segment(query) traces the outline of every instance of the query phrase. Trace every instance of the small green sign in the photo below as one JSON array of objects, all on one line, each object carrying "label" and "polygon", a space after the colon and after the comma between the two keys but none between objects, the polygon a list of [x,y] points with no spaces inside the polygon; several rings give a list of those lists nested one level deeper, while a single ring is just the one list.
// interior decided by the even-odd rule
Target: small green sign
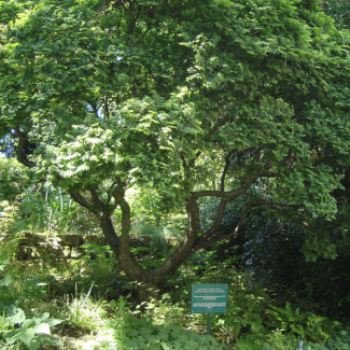
[{"label": "small green sign", "polygon": [[222,313],[227,311],[228,288],[228,284],[193,284],[192,286],[191,311],[194,313]]}]

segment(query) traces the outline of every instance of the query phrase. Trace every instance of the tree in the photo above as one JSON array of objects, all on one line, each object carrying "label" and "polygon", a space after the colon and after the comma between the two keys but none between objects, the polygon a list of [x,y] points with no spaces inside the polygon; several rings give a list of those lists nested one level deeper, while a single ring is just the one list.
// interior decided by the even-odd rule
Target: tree
[{"label": "tree", "polygon": [[[350,121],[348,116],[349,76],[349,36],[334,29],[332,20],[314,6],[315,1],[260,0],[171,0],[59,1],[1,1],[2,18],[0,80],[0,135],[17,134],[17,159],[36,173],[37,179],[61,186],[79,204],[97,216],[103,232],[119,260],[120,266],[130,279],[151,284],[167,274],[195,251],[236,236],[248,213],[256,206],[266,206],[281,216],[312,229],[316,217],[333,220],[337,205],[331,194],[339,185],[343,169],[349,163]],[[188,229],[180,247],[152,271],[145,271],[130,252],[129,238],[131,209],[125,195],[126,190],[135,185],[154,188],[162,199],[164,208],[185,208],[188,218]],[[231,233],[220,234],[219,230],[227,203],[237,201],[241,210],[237,225]],[[217,198],[217,209],[210,227],[204,231],[200,222],[198,202],[204,198]],[[111,217],[116,208],[122,209],[121,234],[116,233]],[[212,172],[218,174],[218,188],[212,188]],[[23,149],[29,140],[33,154],[28,156]]]},{"label": "tree", "polygon": [[322,0],[320,3],[321,7],[325,13],[331,16],[335,19],[335,26],[340,29],[349,29],[350,9],[350,4],[349,0],[332,0],[328,1]]}]

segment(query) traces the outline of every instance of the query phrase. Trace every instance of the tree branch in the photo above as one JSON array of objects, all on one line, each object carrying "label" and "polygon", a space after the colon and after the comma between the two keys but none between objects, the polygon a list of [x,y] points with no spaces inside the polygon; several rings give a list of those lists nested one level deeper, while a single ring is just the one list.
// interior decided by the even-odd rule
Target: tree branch
[{"label": "tree branch", "polygon": [[297,209],[305,207],[306,206],[299,204],[301,205],[290,205],[282,203],[273,202],[271,201],[267,201],[259,197],[253,195],[249,193],[245,193],[244,195],[257,201],[262,201],[265,203],[261,203],[265,205],[270,204],[274,206],[279,206],[287,208],[292,208]]},{"label": "tree branch", "polygon": [[137,9],[137,11],[134,17],[133,23],[130,25],[129,29],[129,33],[128,33],[129,35],[133,34],[133,32],[136,26],[137,21],[141,13],[142,6],[138,6]]},{"label": "tree branch", "polygon": [[94,203],[104,212],[108,209],[106,205],[101,201],[96,190],[93,187],[89,186],[88,185],[87,190],[90,192]]},{"label": "tree branch", "polygon": [[29,168],[33,168],[36,164],[28,159],[25,154],[25,147],[27,142],[28,142],[27,138],[28,132],[22,132],[18,126],[17,128],[15,128],[17,134],[19,138],[17,156],[17,160],[22,164]]},{"label": "tree branch", "polygon": [[167,274],[183,260],[187,256],[189,251],[192,249],[197,236],[200,229],[199,218],[199,210],[196,199],[193,195],[186,200],[186,207],[189,223],[189,227],[186,235],[180,245],[162,264],[152,271],[152,275],[156,278],[162,277]]},{"label": "tree branch", "polygon": [[206,241],[217,232],[221,225],[224,214],[225,209],[228,201],[224,200],[222,200],[219,205],[219,206],[217,210],[217,214],[214,222],[212,226],[200,237],[198,239],[195,245],[199,244],[202,242]]},{"label": "tree branch", "polygon": [[249,193],[244,193],[244,196],[248,197],[252,199],[257,203],[261,205],[266,206],[272,209],[277,212],[281,215],[287,217],[291,220],[295,222],[304,226],[309,229],[309,226],[307,222],[296,220],[292,215],[285,211],[284,211],[277,207],[277,206],[281,206],[287,208],[291,208],[296,209],[305,207],[302,205],[285,205],[281,203],[275,203],[267,201],[261,198],[255,196]]},{"label": "tree branch", "polygon": [[243,194],[245,194],[247,189],[249,188],[252,183],[254,183],[255,179],[253,180],[247,181],[244,186],[236,190],[227,192],[219,191],[203,191],[193,192],[193,194],[196,198],[203,197],[210,197],[227,198],[228,200],[232,200]]},{"label": "tree branch", "polygon": [[238,150],[234,149],[229,152],[225,159],[225,165],[221,178],[221,184],[220,188],[223,193],[225,190],[225,181],[226,175],[231,163],[230,161],[230,157]]},{"label": "tree branch", "polygon": [[249,211],[252,207],[256,205],[256,204],[251,203],[247,205],[247,206],[240,216],[239,220],[235,228],[231,233],[223,235],[220,235],[209,240],[200,240],[193,248],[190,253],[191,254],[200,249],[210,246],[215,243],[223,240],[226,239],[236,238],[240,229],[243,224],[246,217]]},{"label": "tree branch", "polygon": [[153,23],[151,21],[144,32],[136,42],[133,46],[138,45],[143,39],[151,28]]},{"label": "tree branch", "polygon": [[108,102],[108,97],[106,94],[103,99],[104,99],[104,106],[106,115],[106,119],[109,119],[110,117]]},{"label": "tree branch", "polygon": [[219,205],[217,212],[216,218],[212,226],[208,229],[206,233],[204,233],[203,237],[210,237],[221,225],[225,210],[226,206],[228,202],[226,200],[222,200]]},{"label": "tree branch", "polygon": [[270,178],[274,177],[273,178],[278,176],[280,174],[276,173],[270,173],[262,171],[255,175],[257,177],[263,177]]},{"label": "tree branch", "polygon": [[67,190],[68,193],[74,200],[75,201],[83,207],[85,208],[97,216],[98,216],[99,212],[95,209],[93,203],[83,196],[81,194],[72,192],[72,190]]}]

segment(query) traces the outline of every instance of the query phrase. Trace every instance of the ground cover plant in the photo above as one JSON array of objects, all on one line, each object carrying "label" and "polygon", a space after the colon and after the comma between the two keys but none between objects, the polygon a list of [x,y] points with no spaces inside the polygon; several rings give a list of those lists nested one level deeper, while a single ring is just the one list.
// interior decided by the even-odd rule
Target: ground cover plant
[{"label": "ground cover plant", "polygon": [[[320,349],[325,350],[348,349],[350,345],[347,325],[336,320],[322,316],[317,308],[313,308],[301,299],[297,302],[293,298],[292,303],[283,301],[288,296],[266,288],[248,271],[240,270],[232,266],[230,261],[225,262],[213,261],[214,255],[202,252],[200,257],[187,262],[168,281],[159,298],[138,304],[136,286],[122,276],[106,295],[106,282],[117,273],[108,267],[103,277],[105,284],[99,283],[96,274],[98,270],[88,251],[85,257],[71,262],[72,268],[68,276],[66,270],[53,268],[43,262],[22,263],[13,259],[10,247],[7,251],[4,242],[1,247],[1,256],[11,255],[12,259],[2,260],[0,279],[2,320],[0,330],[0,338],[4,349],[39,349],[39,346],[50,345],[52,349],[103,349],[176,349],[189,347],[200,350],[209,349],[296,349],[300,340],[304,341],[304,349]],[[199,314],[190,314],[190,293],[191,283],[210,283],[218,282],[229,284],[229,301],[227,313],[212,315],[212,336],[206,336],[206,316]],[[111,266],[113,258],[107,258],[104,253],[106,249],[95,247],[101,272],[105,266]],[[57,290],[49,292],[47,286],[51,283]],[[150,260],[152,253],[148,252]]]}]

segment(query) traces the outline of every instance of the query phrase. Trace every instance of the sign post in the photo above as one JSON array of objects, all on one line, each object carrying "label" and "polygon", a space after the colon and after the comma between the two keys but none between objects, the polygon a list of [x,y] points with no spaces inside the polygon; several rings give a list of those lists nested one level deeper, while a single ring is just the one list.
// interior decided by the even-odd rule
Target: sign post
[{"label": "sign post", "polygon": [[191,303],[191,311],[194,313],[207,313],[207,334],[210,335],[210,317],[211,313],[222,313],[227,311],[228,288],[228,284],[192,284]]}]

